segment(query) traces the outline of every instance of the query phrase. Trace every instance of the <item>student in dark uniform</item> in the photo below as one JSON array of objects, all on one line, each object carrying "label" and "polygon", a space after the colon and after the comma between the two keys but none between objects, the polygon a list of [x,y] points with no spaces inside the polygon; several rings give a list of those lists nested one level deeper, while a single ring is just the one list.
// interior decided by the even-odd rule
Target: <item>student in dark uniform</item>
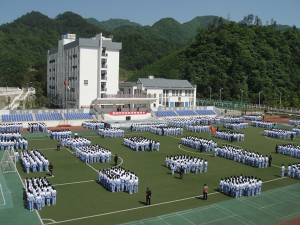
[{"label": "student in dark uniform", "polygon": [[277,155],[278,152],[278,145],[276,143],[275,149]]},{"label": "student in dark uniform", "polygon": [[272,159],[271,154],[269,157],[269,167],[271,167],[271,163]]},{"label": "student in dark uniform", "polygon": [[150,205],[151,191],[151,189],[150,191],[148,187],[147,186],[146,197],[146,205],[150,204],[148,205]]},{"label": "student in dark uniform", "polygon": [[184,168],[181,166],[179,171],[180,175],[180,179],[184,178],[183,177]]},{"label": "student in dark uniform", "polygon": [[53,169],[53,165],[50,163],[48,170],[49,168],[49,175],[52,176],[54,175],[52,175]]},{"label": "student in dark uniform", "polygon": [[117,166],[118,158],[117,153],[114,158],[115,166]]},{"label": "student in dark uniform", "polygon": [[60,151],[60,142],[58,140],[57,145],[57,151]]}]

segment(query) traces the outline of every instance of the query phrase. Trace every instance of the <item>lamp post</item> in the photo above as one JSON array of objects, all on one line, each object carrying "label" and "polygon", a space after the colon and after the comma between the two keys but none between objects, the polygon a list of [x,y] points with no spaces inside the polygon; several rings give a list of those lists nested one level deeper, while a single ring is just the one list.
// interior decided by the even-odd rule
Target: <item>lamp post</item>
[{"label": "lamp post", "polygon": [[281,104],[281,100],[282,92],[278,91],[280,94],[280,106]]},{"label": "lamp post", "polygon": [[211,93],[212,89],[209,85],[210,93],[210,104],[211,102]]},{"label": "lamp post", "polygon": [[221,88],[220,91],[220,102],[221,100],[221,92],[223,88]]},{"label": "lamp post", "polygon": [[6,90],[8,90],[7,82],[5,80],[6,86]]},{"label": "lamp post", "polygon": [[241,102],[243,99],[243,89],[240,89],[242,93],[241,98]]},{"label": "lamp post", "polygon": [[260,107],[260,94],[264,91],[260,91],[259,94],[259,109]]}]

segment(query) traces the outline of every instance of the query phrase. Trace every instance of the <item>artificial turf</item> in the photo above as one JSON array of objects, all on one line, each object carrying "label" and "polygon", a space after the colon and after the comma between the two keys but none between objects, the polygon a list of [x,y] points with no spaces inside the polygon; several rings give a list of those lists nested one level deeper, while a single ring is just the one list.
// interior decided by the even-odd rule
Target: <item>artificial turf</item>
[{"label": "artificial turf", "polygon": [[[220,193],[210,195],[208,201],[203,201],[197,196],[202,195],[202,188],[205,182],[209,187],[211,193],[218,192],[220,178],[241,174],[260,177],[264,181],[275,180],[263,184],[262,192],[300,182],[291,178],[280,179],[280,167],[283,162],[287,166],[288,164],[300,161],[292,157],[275,154],[275,144],[291,143],[290,139],[282,140],[263,137],[263,128],[257,128],[249,126],[249,128],[237,131],[245,133],[245,141],[232,143],[221,139],[216,139],[211,132],[212,140],[217,142],[219,146],[225,144],[232,144],[248,150],[253,150],[264,155],[273,155],[273,167],[258,169],[219,157],[214,157],[212,152],[201,153],[197,150],[180,144],[181,135],[173,136],[160,136],[147,132],[127,132],[124,136],[143,136],[160,142],[160,151],[141,151],[137,152],[123,145],[123,138],[102,138],[97,135],[86,135],[91,141],[93,145],[97,144],[111,150],[113,154],[118,154],[121,167],[137,174],[139,178],[139,192],[131,195],[125,192],[110,192],[97,183],[98,175],[96,170],[113,167],[113,163],[91,163],[87,165],[74,156],[74,151],[61,147],[61,151],[55,151],[56,141],[46,137],[38,138],[27,137],[29,144],[28,149],[36,149],[42,152],[54,166],[53,173],[54,177],[48,179],[57,191],[57,202],[56,206],[43,207],[39,213],[44,223],[48,223],[65,221],[66,224],[95,224],[100,222],[104,224],[117,224],[156,216],[206,205],[233,199]],[[182,154],[199,157],[208,160],[208,172],[199,174],[190,173],[184,175],[182,180],[178,179],[179,175],[172,176],[170,170],[164,166],[166,156]],[[16,165],[22,178],[31,177],[47,176],[45,172],[25,174],[20,162]],[[145,191],[148,186],[152,192],[151,206],[145,206]],[[209,132],[199,133],[184,131],[184,135],[191,135],[205,138],[209,138]],[[291,142],[299,144],[299,136]]]}]

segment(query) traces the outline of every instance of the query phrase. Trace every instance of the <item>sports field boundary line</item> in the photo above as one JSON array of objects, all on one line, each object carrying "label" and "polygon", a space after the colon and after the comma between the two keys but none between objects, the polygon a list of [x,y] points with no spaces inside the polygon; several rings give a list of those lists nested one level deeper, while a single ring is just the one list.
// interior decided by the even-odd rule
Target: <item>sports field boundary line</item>
[{"label": "sports field boundary line", "polygon": [[[234,218],[235,216],[239,216],[238,215],[234,213],[229,211],[224,208],[223,207],[216,204],[217,205],[213,206],[215,209],[229,216],[231,215],[228,213],[229,212],[233,214],[232,218],[233,217]],[[248,225],[249,224],[245,223],[239,219],[237,218],[235,218],[237,220],[243,223],[244,224]],[[219,206],[222,210],[218,209]],[[223,211],[227,210],[226,211],[228,212],[227,213]]]},{"label": "sports field boundary line", "polygon": [[[171,225],[165,221],[164,220],[164,219],[159,216],[157,217],[165,223],[169,225]],[[142,222],[141,221],[141,223],[142,223]]]},{"label": "sports field boundary line", "polygon": [[181,147],[182,144],[179,144],[178,147],[180,149],[183,151],[195,154],[208,155],[212,155],[214,154],[209,154],[203,153],[199,152],[201,153],[197,152],[193,152],[186,150],[182,148]]},{"label": "sports field boundary line", "polygon": [[[269,137],[265,136],[263,136],[267,139],[273,141],[282,142],[286,143],[286,142],[290,143],[292,141],[281,141],[281,139],[277,140],[277,138],[270,139]],[[296,138],[292,139],[295,140],[296,140]],[[297,139],[297,141],[298,141],[298,140]]]},{"label": "sports field boundary line", "polygon": [[50,219],[46,218],[41,220],[47,220],[55,222],[55,220]]},{"label": "sports field boundary line", "polygon": [[175,214],[179,216],[182,218],[192,224],[195,225],[195,224],[190,221],[178,213]]},{"label": "sports field boundary line", "polygon": [[[267,207],[274,205],[276,205],[274,204],[272,204],[264,207],[260,207],[258,204],[254,203],[250,202],[252,203],[247,202],[247,200],[239,200],[237,201],[243,202],[243,203],[251,206],[258,209],[263,211],[264,212],[276,217],[279,219],[283,218],[287,219],[289,218],[285,218],[287,217],[281,214],[277,214],[281,216],[278,216],[275,214],[277,213],[271,210],[266,208]],[[277,204],[281,204],[282,202],[286,202],[286,200],[278,203],[275,203]]]},{"label": "sports field boundary line", "polygon": [[[91,218],[97,217],[114,214],[122,212],[130,211],[140,209],[144,209],[142,208],[157,206],[171,203],[178,202],[186,200],[188,200],[203,196],[204,195],[198,195],[200,196],[195,196],[181,199],[169,201],[146,206],[137,207],[128,209],[120,210],[117,211],[100,214],[93,215],[89,216],[82,217],[66,220],[58,221],[50,223],[45,223],[48,224],[54,224],[67,222],[79,220]],[[275,179],[263,182],[264,183],[279,180],[284,178],[276,178],[278,179]],[[207,195],[211,195],[220,193],[222,192],[214,192],[209,194]],[[287,177],[283,177],[285,178]]]},{"label": "sports field boundary line", "polygon": [[[73,221],[84,219],[86,219],[90,218],[103,216],[117,213],[129,211],[151,207],[167,204],[192,199],[203,196],[204,195],[199,195],[201,196],[195,196],[171,201],[154,204],[146,206],[137,207],[128,209],[120,210],[117,211],[100,214],[93,215],[89,216],[82,217],[66,220],[59,221],[51,223],[46,223],[48,224],[52,224],[68,222]],[[221,193],[219,192],[214,192],[209,194],[207,195],[211,195]]]},{"label": "sports field boundary line", "polygon": [[59,186],[73,184],[85,183],[95,181],[97,180],[88,180],[86,181],[72,182],[68,183],[56,184],[51,185],[53,186]]},{"label": "sports field boundary line", "polygon": [[5,199],[4,196],[1,184],[0,186],[1,192],[4,204],[0,204],[2,207],[2,205],[6,205]]}]

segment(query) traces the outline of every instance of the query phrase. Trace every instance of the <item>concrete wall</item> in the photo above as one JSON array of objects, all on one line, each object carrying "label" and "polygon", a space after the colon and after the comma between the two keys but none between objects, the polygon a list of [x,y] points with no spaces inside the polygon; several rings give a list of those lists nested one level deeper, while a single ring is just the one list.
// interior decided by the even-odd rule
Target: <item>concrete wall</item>
[{"label": "concrete wall", "polygon": [[151,117],[151,113],[146,113],[148,114],[138,115],[126,115],[122,116],[124,115],[113,116],[108,114],[104,114],[104,119],[106,122],[113,121],[126,121],[126,117],[129,116],[130,116],[132,121],[134,121],[141,120],[142,123],[142,120],[148,119]]}]

